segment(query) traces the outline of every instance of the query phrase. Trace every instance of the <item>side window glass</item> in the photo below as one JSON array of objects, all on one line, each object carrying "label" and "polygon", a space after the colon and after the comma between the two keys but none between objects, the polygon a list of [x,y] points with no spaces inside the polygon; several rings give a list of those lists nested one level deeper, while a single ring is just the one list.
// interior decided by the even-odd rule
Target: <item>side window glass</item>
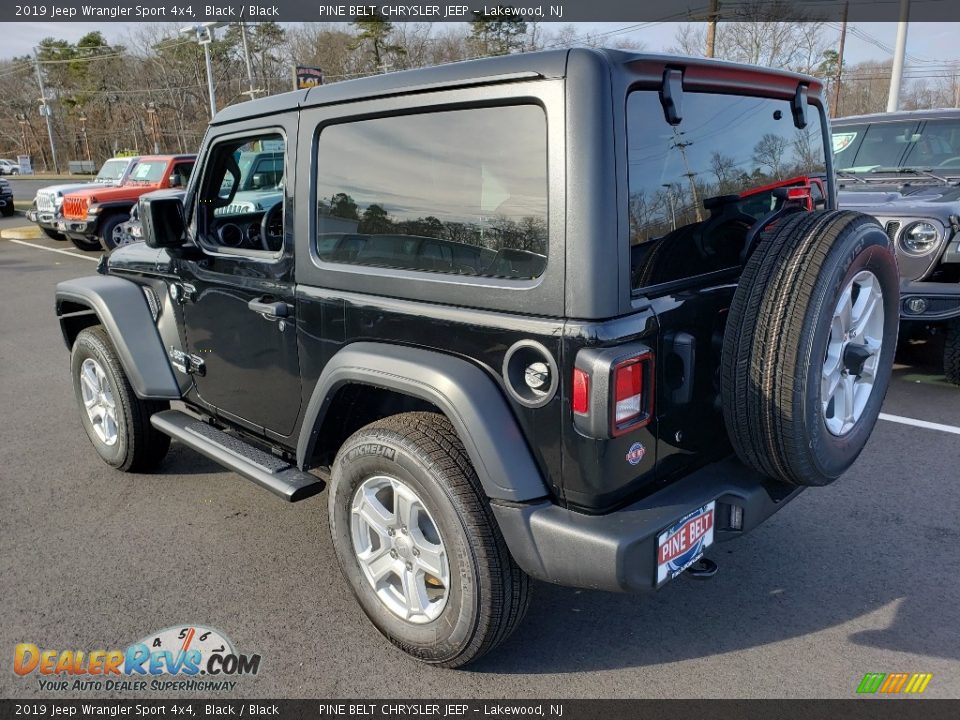
[{"label": "side window glass", "polygon": [[[238,250],[248,252],[278,253],[283,245],[285,142],[281,134],[273,132],[220,141],[210,149],[201,184],[197,215],[197,230],[201,243],[222,251]],[[188,177],[191,166],[185,169]]]},{"label": "side window glass", "polygon": [[324,261],[463,275],[527,279],[541,275],[547,263],[547,165],[546,120],[543,110],[536,105],[517,105],[398,116],[333,125],[322,129],[318,142],[316,253]]}]

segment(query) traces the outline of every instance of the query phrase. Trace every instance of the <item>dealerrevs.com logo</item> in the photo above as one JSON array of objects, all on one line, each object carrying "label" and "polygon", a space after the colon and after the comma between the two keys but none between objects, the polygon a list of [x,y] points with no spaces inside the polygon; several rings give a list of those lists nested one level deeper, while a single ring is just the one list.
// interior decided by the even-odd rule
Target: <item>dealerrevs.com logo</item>
[{"label": "dealerrevs.com logo", "polygon": [[239,654],[224,633],[197,624],[170,627],[150,634],[123,650],[117,649],[106,650],[42,649],[34,643],[21,643],[15,646],[13,672],[22,677],[36,677],[40,691],[107,691],[120,692],[154,690],[179,691],[232,691],[237,684],[236,676],[257,675],[261,658],[259,654]]}]

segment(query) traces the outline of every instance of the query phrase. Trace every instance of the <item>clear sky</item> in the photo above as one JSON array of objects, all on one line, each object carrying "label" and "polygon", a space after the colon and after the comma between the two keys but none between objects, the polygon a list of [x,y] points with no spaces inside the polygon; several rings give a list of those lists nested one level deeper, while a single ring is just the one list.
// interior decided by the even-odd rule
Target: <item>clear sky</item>
[{"label": "clear sky", "polygon": [[[102,30],[109,42],[122,41],[137,24],[131,23],[0,23],[0,32],[4,40],[0,44],[0,58],[8,58],[29,53],[40,40],[49,36],[75,41],[91,30]],[[960,45],[956,42],[960,34],[960,23],[918,23],[911,24],[908,37],[907,54],[922,62],[932,60],[942,63],[960,59]],[[856,23],[851,25],[852,32],[848,35],[845,54],[848,64],[866,60],[884,60],[892,57],[889,49],[894,46],[896,35],[896,22]],[[625,38],[639,40],[648,51],[663,51],[673,44],[677,23],[661,23],[653,27],[612,35],[611,38]],[[620,28],[627,27],[629,23],[584,23],[583,30],[590,32],[614,32]],[[839,29],[831,29],[830,33],[839,37]],[[877,45],[885,45],[887,50]]]}]

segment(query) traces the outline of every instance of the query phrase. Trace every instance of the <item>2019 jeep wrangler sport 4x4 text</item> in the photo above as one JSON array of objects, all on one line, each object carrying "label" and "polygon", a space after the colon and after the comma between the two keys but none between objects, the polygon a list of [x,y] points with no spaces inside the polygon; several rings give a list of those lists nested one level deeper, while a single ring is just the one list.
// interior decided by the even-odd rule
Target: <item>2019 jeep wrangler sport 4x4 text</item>
[{"label": "2019 jeep wrangler sport 4x4 text", "polygon": [[[172,437],[292,502],[328,488],[330,533],[345,579],[370,619],[391,642],[423,661],[453,667],[473,660],[505,640],[525,614],[531,577],[577,587],[650,592],[685,571],[708,576],[716,566],[701,555],[709,545],[748,533],[807,486],[829,484],[853,463],[873,430],[889,380],[898,324],[898,278],[890,240],[874,218],[835,209],[828,128],[816,79],[773,70],[680,58],[573,49],[512,56],[367,78],[244,103],[222,110],[211,124],[184,196],[153,192],[139,200],[145,242],[121,247],[100,264],[99,275],[60,283],[55,296],[83,425],[102,460],[123,471],[147,471],[159,465]],[[278,156],[272,177],[248,177],[264,152]]]}]

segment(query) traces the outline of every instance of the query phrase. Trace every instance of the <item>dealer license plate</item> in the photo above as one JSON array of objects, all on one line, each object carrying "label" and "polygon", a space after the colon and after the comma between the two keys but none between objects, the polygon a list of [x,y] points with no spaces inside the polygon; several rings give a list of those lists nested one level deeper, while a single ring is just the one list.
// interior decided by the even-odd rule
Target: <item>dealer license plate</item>
[{"label": "dealer license plate", "polygon": [[657,572],[656,583],[658,587],[677,576],[701,558],[705,549],[714,543],[714,532],[715,500],[685,516],[672,526],[666,529],[658,536],[657,549]]}]

